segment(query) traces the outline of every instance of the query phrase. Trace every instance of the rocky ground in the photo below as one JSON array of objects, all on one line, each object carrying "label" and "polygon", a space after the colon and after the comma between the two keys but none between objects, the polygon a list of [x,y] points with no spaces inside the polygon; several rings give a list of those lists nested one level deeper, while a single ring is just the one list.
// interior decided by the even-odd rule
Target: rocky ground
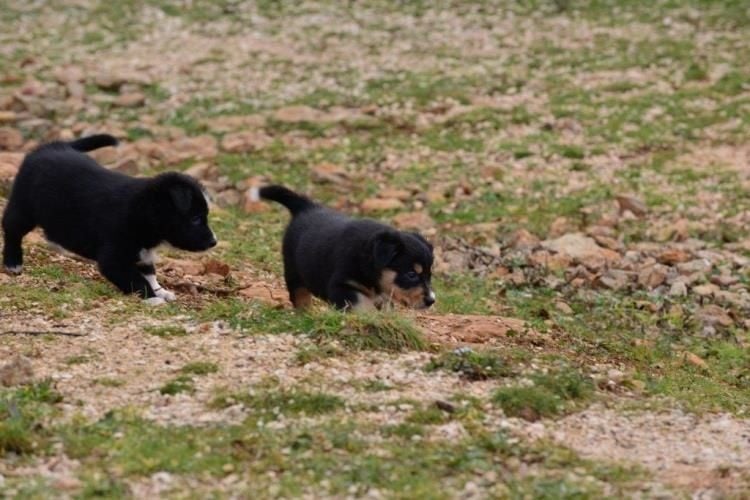
[{"label": "rocky ground", "polygon": [[[745,143],[750,125],[750,11],[743,2],[610,1],[466,2],[290,2],[61,0],[41,3],[9,2],[0,18],[0,209],[23,155],[40,142],[109,131],[122,145],[92,153],[106,167],[137,176],[179,169],[203,181],[215,199],[210,218],[221,244],[200,256],[164,249],[158,268],[161,282],[178,294],[178,302],[156,308],[117,293],[88,263],[53,252],[37,232],[26,238],[26,272],[18,278],[0,274],[0,490],[9,497],[232,497],[505,498],[657,497],[744,498],[750,490],[750,357],[747,313],[750,309],[750,151]],[[320,304],[306,314],[291,310],[281,277],[280,236],[288,216],[282,209],[249,200],[250,187],[266,180],[280,181],[344,211],[419,230],[436,244],[436,307],[428,312],[399,311],[360,316],[339,314]]]}]

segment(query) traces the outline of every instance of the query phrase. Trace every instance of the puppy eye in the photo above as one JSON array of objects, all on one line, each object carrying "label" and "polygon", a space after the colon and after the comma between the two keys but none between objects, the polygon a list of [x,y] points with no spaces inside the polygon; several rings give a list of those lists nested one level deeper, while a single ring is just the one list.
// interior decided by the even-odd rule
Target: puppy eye
[{"label": "puppy eye", "polygon": [[195,216],[190,219],[191,224],[196,225],[198,225],[202,223],[202,217],[200,216]]},{"label": "puppy eye", "polygon": [[419,275],[414,271],[408,271],[405,276],[409,280],[416,281],[419,277]]}]

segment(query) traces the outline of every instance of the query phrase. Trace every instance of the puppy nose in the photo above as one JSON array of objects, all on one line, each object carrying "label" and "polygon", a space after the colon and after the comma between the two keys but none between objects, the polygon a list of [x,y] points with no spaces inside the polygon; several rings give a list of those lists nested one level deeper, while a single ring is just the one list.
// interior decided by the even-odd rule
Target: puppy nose
[{"label": "puppy nose", "polygon": [[430,292],[429,294],[425,296],[424,301],[426,307],[428,307],[432,306],[435,302],[435,297],[434,293]]},{"label": "puppy nose", "polygon": [[209,243],[209,248],[211,248],[217,245],[217,240],[215,237],[211,239]]}]

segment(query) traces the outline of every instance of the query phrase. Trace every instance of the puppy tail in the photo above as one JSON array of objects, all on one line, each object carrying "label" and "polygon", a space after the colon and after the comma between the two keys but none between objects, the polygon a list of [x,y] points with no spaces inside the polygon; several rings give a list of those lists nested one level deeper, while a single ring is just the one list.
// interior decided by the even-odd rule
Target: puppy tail
[{"label": "puppy tail", "polygon": [[258,188],[252,188],[250,195],[251,200],[256,201],[262,199],[274,201],[284,206],[290,211],[293,216],[316,206],[316,204],[308,198],[292,191],[285,187],[278,185],[271,185]]},{"label": "puppy tail", "polygon": [[86,152],[108,146],[115,146],[118,144],[118,140],[114,136],[107,134],[99,134],[81,138],[70,142],[67,144],[74,149],[81,152]]}]

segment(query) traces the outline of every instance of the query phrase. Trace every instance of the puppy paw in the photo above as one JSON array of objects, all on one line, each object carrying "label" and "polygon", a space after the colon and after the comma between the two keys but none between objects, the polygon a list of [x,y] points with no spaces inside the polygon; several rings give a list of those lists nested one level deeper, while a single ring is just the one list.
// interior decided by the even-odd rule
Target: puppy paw
[{"label": "puppy paw", "polygon": [[168,290],[164,289],[162,289],[155,292],[158,298],[162,298],[163,299],[167,302],[171,302],[176,300],[176,295],[172,292]]},{"label": "puppy paw", "polygon": [[19,265],[15,266],[4,266],[4,268],[7,274],[14,275],[20,275],[22,272],[22,265]]},{"label": "puppy paw", "polygon": [[161,297],[152,297],[150,298],[144,300],[144,301],[147,305],[154,306],[162,305],[166,303],[165,299]]}]

